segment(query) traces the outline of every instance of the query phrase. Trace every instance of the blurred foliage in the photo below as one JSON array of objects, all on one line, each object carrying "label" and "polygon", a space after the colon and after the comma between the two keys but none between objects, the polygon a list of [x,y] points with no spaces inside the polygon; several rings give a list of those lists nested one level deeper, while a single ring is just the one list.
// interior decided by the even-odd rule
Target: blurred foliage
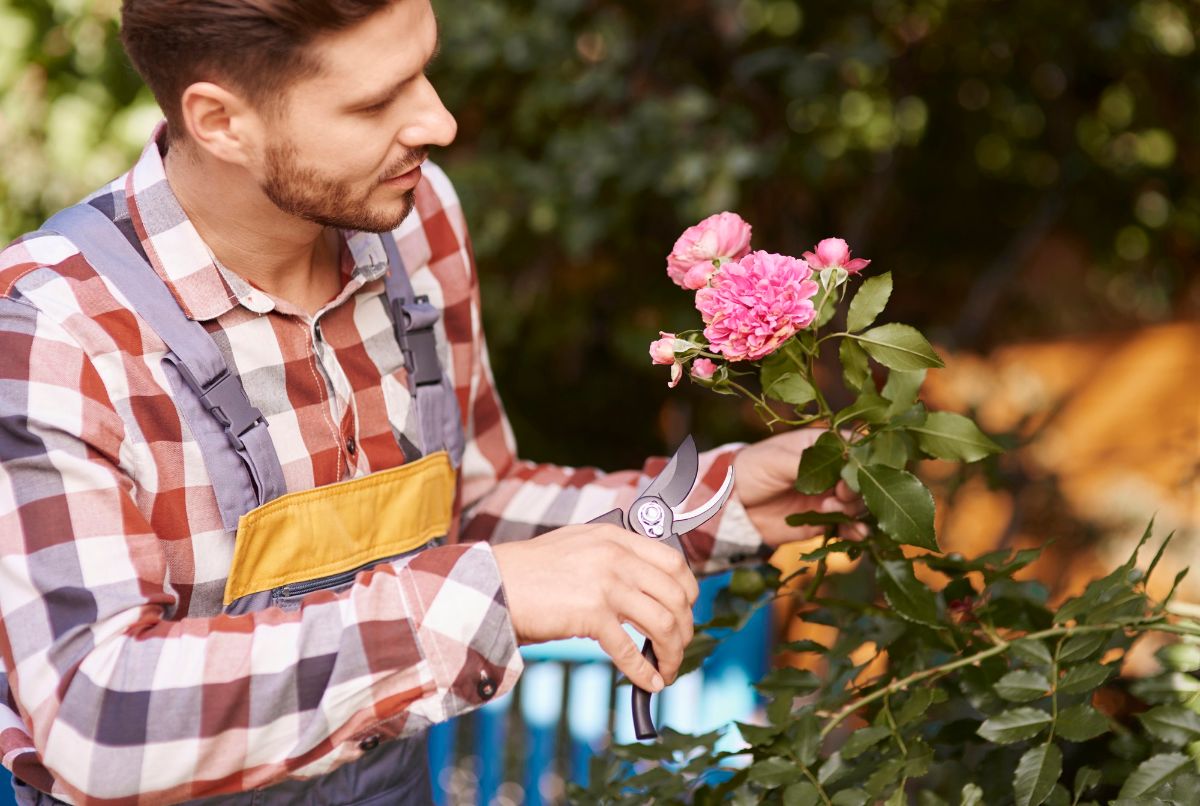
[{"label": "blurred foliage", "polygon": [[[464,198],[481,267],[494,365],[525,454],[534,458],[628,466],[694,427],[711,442],[754,434],[754,416],[731,420],[719,404],[683,387],[669,393],[645,352],[650,339],[693,321],[689,300],[663,275],[664,258],[681,229],[714,210],[735,209],[756,226],[756,241],[795,255],[825,236],[840,235],[880,269],[919,277],[926,288],[894,300],[895,316],[922,325],[941,345],[979,349],[1001,342],[1179,318],[1194,312],[1200,292],[1194,278],[1200,234],[1200,59],[1196,52],[1200,7],[1187,0],[1010,0],[918,0],[804,4],[789,0],[683,0],[650,4],[619,0],[475,0],[469,9],[438,0],[444,45],[433,78],[462,125],[459,142],[441,157]],[[11,237],[119,172],[133,159],[158,113],[115,42],[117,0],[0,0],[0,236]],[[1073,259],[1036,263],[1038,248],[1050,237],[1067,243]]]}]

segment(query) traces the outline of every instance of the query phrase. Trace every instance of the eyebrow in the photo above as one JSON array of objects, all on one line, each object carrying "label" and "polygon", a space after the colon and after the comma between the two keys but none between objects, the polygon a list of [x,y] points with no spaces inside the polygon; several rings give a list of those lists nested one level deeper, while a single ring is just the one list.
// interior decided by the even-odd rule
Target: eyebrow
[{"label": "eyebrow", "polygon": [[441,41],[439,37],[431,54],[419,71],[413,75],[402,78],[382,91],[365,98],[359,99],[346,104],[345,108],[349,110],[358,110],[367,109],[382,104],[400,92],[404,86],[413,80],[418,75],[424,74],[434,63],[441,53]]}]

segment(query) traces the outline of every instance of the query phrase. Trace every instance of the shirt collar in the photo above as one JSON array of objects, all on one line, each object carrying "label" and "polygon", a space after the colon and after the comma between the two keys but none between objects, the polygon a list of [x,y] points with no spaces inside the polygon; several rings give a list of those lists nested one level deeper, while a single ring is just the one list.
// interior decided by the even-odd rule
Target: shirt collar
[{"label": "shirt collar", "polygon": [[[163,156],[166,151],[166,124],[162,121],[155,130],[137,162],[124,178],[130,216],[150,263],[190,319],[204,321],[217,318],[240,304],[253,312],[262,313],[275,309],[275,300],[242,277],[219,264],[185,213],[167,181]],[[343,230],[342,234],[352,259],[351,284],[359,286],[384,276],[388,267],[387,254],[378,234]]]}]

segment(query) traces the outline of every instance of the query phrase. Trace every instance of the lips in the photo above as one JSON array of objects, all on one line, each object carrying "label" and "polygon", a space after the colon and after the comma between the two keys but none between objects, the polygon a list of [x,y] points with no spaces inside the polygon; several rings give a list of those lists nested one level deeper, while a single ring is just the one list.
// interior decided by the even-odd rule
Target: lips
[{"label": "lips", "polygon": [[420,163],[406,172],[399,174],[384,180],[384,184],[389,186],[407,189],[415,188],[422,178],[422,171]]},{"label": "lips", "polygon": [[428,157],[427,153],[419,153],[416,160],[407,170],[393,174],[384,179],[383,184],[395,187],[401,187],[406,189],[410,189],[416,186],[420,181],[422,177],[422,169],[421,167]]}]

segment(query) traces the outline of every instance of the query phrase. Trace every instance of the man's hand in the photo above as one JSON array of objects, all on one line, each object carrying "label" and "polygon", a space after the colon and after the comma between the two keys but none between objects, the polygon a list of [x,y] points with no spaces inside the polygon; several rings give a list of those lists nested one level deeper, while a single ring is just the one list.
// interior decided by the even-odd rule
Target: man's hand
[{"label": "man's hand", "polygon": [[[594,637],[615,664],[634,684],[648,691],[658,691],[674,679],[693,633],[692,605],[698,594],[698,585],[681,553],[648,538],[605,523],[566,526],[533,539],[495,545],[494,549],[514,629],[521,643],[535,643],[569,637]],[[658,671],[646,661],[621,624],[629,623],[652,641],[659,665]]]},{"label": "man's hand", "polygon": [[[795,491],[794,484],[800,455],[822,434],[822,429],[802,429],[778,434],[742,449],[734,461],[736,478],[735,492],[754,525],[763,536],[765,544],[773,548],[788,542],[807,539],[824,533],[825,526],[793,527],[786,524],[786,515],[806,511],[841,512],[855,518],[865,512],[861,499],[841,480],[834,489],[823,495],[805,495]],[[849,525],[840,530],[846,537],[862,537],[861,526]]]}]

